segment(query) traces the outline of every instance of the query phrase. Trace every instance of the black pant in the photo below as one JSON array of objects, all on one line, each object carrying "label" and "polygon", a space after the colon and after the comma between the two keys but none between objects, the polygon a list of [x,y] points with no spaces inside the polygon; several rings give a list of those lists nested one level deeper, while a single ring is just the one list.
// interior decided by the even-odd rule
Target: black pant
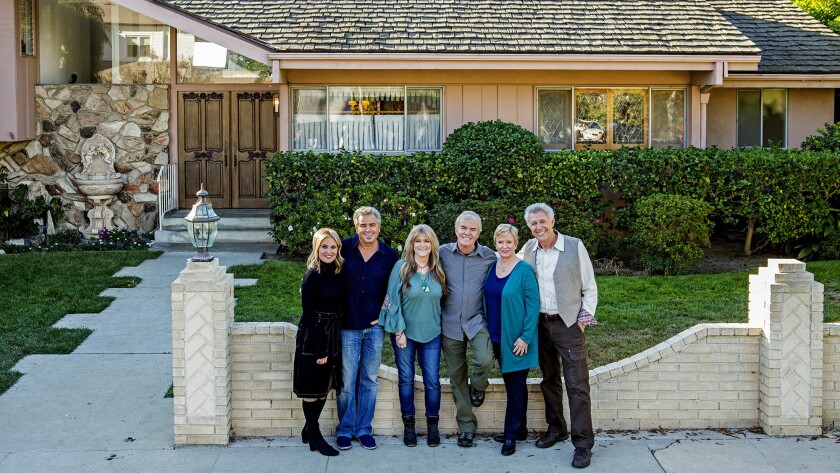
[{"label": "black pant", "polygon": [[[592,427],[589,377],[585,336],[576,323],[568,328],[561,319],[547,320],[541,318],[538,329],[539,339],[539,364],[544,377],[540,385],[545,401],[548,430],[562,434],[570,431],[573,446],[590,449],[594,446],[594,435]],[[569,430],[563,414],[563,398],[561,374],[562,363],[562,375],[565,379],[570,411],[571,429]]]},{"label": "black pant", "polygon": [[[528,394],[526,381],[529,369],[514,371],[502,374],[506,389],[507,399],[504,428],[504,435],[506,440],[515,440],[519,431],[527,428],[527,402]],[[501,348],[500,343],[492,342],[494,355],[501,368]]]}]

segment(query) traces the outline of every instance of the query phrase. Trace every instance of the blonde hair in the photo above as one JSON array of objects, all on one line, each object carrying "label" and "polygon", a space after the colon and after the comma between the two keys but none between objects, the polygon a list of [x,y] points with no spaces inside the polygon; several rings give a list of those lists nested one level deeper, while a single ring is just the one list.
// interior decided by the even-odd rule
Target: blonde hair
[{"label": "blonde hair", "polygon": [[407,290],[410,286],[410,280],[419,268],[414,257],[415,255],[414,244],[419,236],[424,235],[429,238],[431,245],[431,249],[429,257],[429,273],[441,286],[445,295],[446,291],[445,276],[440,263],[439,241],[433,229],[429,225],[421,224],[413,227],[409,233],[405,243],[402,256],[405,262],[401,268],[400,273],[403,283],[403,291]]},{"label": "blonde hair", "polygon": [[493,239],[494,243],[502,234],[510,233],[513,237],[515,247],[518,246],[519,241],[518,234],[518,229],[514,226],[510,224],[503,224],[498,225],[494,232]]},{"label": "blonde hair", "polygon": [[319,257],[319,249],[321,245],[326,238],[332,238],[336,242],[337,248],[337,252],[335,261],[336,269],[336,274],[340,273],[343,263],[343,259],[340,252],[342,247],[341,240],[337,232],[330,228],[320,228],[314,234],[312,240],[312,250],[307,259],[307,268],[312,269],[320,273],[321,267],[321,261]]}]

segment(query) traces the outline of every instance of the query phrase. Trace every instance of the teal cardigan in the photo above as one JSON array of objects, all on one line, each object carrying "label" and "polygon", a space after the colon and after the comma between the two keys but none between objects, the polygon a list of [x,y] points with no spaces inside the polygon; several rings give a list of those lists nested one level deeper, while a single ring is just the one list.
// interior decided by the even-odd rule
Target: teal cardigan
[{"label": "teal cardigan", "polygon": [[[538,283],[532,268],[523,261],[518,261],[515,265],[503,289],[501,299],[501,372],[504,373],[528,369],[538,366],[538,339],[537,330],[540,305]],[[528,349],[526,355],[520,357],[513,354],[513,346],[518,337],[528,344]],[[497,263],[493,263],[488,272],[488,276],[494,271]],[[485,314],[487,313],[485,300]]]}]

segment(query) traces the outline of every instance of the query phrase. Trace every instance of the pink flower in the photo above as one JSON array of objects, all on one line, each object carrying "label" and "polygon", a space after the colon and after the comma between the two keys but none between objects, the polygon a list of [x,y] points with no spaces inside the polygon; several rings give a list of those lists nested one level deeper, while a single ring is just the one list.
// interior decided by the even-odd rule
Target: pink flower
[{"label": "pink flower", "polygon": [[515,220],[512,218],[511,218],[508,220],[510,224],[514,224]]}]

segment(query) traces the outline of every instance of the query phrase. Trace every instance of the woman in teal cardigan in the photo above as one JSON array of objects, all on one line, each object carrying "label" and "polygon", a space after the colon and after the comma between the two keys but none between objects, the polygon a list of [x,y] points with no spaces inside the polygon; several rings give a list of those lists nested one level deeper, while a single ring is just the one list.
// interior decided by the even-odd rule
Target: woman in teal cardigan
[{"label": "woman in teal cardigan", "polygon": [[494,241],[500,259],[490,267],[485,281],[484,292],[485,313],[495,356],[499,362],[507,394],[507,402],[503,435],[495,438],[503,444],[501,453],[506,456],[515,453],[516,439],[525,440],[527,436],[526,411],[527,405],[527,378],[529,369],[538,366],[537,328],[540,305],[538,283],[531,267],[515,255],[518,242],[518,230],[513,225],[501,224],[494,233]]}]

